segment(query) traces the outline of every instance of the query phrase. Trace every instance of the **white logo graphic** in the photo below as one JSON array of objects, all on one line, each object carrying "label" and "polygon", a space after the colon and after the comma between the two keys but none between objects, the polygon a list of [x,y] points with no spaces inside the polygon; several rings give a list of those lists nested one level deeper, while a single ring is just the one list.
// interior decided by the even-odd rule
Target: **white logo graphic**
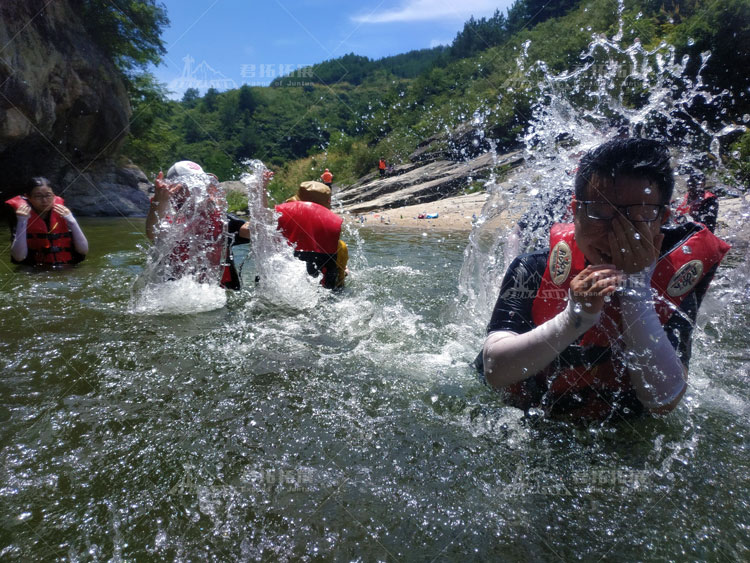
[{"label": "white logo graphic", "polygon": [[168,86],[170,90],[178,94],[183,94],[189,88],[195,88],[199,90],[203,93],[210,88],[214,88],[220,91],[237,88],[236,82],[213,68],[204,60],[197,67],[193,68],[194,59],[189,54],[182,59],[185,63],[181,76],[171,81]]}]

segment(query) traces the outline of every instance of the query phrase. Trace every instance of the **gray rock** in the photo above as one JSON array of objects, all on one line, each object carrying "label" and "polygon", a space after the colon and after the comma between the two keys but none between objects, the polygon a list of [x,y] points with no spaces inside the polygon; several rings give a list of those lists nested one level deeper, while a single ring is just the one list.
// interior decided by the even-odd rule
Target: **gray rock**
[{"label": "gray rock", "polygon": [[386,209],[429,202],[455,195],[467,187],[467,180],[488,178],[493,168],[504,166],[517,166],[524,160],[520,151],[498,156],[491,152],[487,152],[473,159],[462,162],[456,162],[443,160],[424,163],[413,163],[403,165],[396,175],[392,175],[382,178],[376,177],[362,180],[354,185],[338,190],[334,195],[334,203],[341,206],[344,212],[363,213],[378,209]]},{"label": "gray rock", "polygon": [[62,178],[55,187],[58,194],[65,198],[67,206],[78,216],[145,216],[149,207],[149,193],[153,187],[143,172],[132,164],[118,166],[112,162],[100,162],[83,172],[70,168],[62,174]]},{"label": "gray rock", "polygon": [[[30,177],[43,175],[58,183],[70,168],[77,168],[86,176],[92,164],[117,154],[127,133],[131,111],[126,90],[117,70],[89,36],[71,0],[24,0],[0,2],[0,44],[3,48],[0,64],[0,169],[4,170],[0,193],[3,198],[14,196]],[[129,178],[123,185],[132,185]]]}]

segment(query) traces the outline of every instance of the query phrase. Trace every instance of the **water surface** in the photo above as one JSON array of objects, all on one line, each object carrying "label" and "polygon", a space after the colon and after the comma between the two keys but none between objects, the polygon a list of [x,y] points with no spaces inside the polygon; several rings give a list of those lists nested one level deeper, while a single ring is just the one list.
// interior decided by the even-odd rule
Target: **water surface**
[{"label": "water surface", "polygon": [[93,252],[73,271],[28,274],[7,266],[7,249],[0,257],[0,303],[3,319],[0,346],[0,560],[343,560],[381,561],[486,560],[739,560],[748,558],[748,358],[750,323],[741,293],[748,288],[740,254],[731,256],[699,318],[691,368],[691,388],[681,406],[667,418],[587,428],[528,417],[505,405],[476,379],[468,364],[481,345],[486,318],[470,318],[460,301],[457,286],[467,235],[365,230],[350,238],[352,273],[346,290],[337,296],[305,286],[297,303],[272,303],[253,285],[253,264],[245,264],[245,290],[228,294],[226,306],[202,313],[148,314],[131,312],[130,287],[145,263],[143,220],[81,220]]}]

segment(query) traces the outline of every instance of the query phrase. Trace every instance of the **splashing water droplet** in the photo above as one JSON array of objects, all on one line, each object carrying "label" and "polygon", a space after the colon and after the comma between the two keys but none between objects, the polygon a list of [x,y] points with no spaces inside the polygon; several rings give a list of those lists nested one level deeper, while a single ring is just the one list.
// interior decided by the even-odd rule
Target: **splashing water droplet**
[{"label": "splashing water droplet", "polygon": [[645,194],[649,194],[653,192],[652,191],[650,187],[648,186],[644,188],[644,192]]},{"label": "splashing water droplet", "polygon": [[573,308],[573,309],[576,314],[580,314],[582,311],[582,307],[580,303],[576,303]]},{"label": "splashing water droplet", "polygon": [[692,254],[692,250],[690,246],[688,245],[684,245],[682,248],[684,254]]},{"label": "splashing water droplet", "polygon": [[637,233],[634,233],[634,237],[636,240],[640,240],[641,237],[639,233],[635,232]]}]

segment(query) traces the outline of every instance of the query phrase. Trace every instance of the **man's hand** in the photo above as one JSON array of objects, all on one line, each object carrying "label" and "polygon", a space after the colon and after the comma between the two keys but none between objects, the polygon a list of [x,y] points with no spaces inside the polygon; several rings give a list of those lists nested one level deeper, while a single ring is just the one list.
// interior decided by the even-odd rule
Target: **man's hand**
[{"label": "man's hand", "polygon": [[589,265],[572,279],[570,285],[572,300],[581,305],[586,313],[597,313],[602,309],[605,297],[614,294],[623,273],[610,264],[602,264],[600,265]]},{"label": "man's hand", "polygon": [[647,267],[654,263],[658,257],[664,235],[660,232],[652,234],[649,223],[642,222],[632,223],[622,216],[617,216],[612,223],[612,230],[608,235],[612,259],[615,267],[627,274],[632,274],[643,271]]}]

